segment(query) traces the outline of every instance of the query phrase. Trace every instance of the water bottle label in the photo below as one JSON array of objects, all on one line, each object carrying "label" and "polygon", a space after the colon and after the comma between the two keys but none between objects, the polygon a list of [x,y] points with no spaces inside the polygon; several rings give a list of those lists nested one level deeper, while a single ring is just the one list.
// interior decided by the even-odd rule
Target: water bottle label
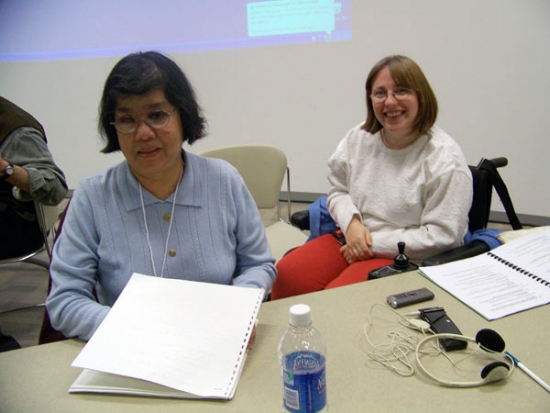
[{"label": "water bottle label", "polygon": [[285,365],[283,366],[284,402],[285,409],[293,413],[315,413],[320,411],[325,408],[326,404],[325,360],[323,356],[314,352],[301,351],[288,354],[285,358]]}]

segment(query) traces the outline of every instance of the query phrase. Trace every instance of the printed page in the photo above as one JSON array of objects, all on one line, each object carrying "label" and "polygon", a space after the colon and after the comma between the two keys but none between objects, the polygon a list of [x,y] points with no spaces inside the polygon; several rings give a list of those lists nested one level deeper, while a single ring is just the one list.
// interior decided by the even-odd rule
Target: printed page
[{"label": "printed page", "polygon": [[487,255],[483,254],[475,257],[446,264],[428,267],[421,267],[420,272],[425,276],[470,307],[488,320],[499,318],[534,307],[550,303],[550,289],[542,284]]},{"label": "printed page", "polygon": [[550,284],[550,230],[540,232],[536,232],[521,237],[507,243],[491,251],[492,253],[522,269],[527,271],[536,276],[542,278]]},{"label": "printed page", "polygon": [[232,398],[246,355],[246,348],[264,293],[262,289],[257,289],[152,277],[134,273],[131,279],[99,328],[74,361],[72,366],[144,380],[203,397]]}]

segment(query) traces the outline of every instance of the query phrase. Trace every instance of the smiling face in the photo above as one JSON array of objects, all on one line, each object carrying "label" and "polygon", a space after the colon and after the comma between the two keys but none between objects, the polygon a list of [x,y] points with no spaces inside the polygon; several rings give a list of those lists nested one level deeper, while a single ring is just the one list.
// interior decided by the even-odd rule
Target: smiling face
[{"label": "smiling face", "polygon": [[373,94],[379,91],[384,91],[388,94],[386,100],[382,102],[373,102],[373,108],[375,116],[382,126],[386,145],[396,149],[405,147],[409,145],[415,140],[418,135],[414,130],[415,123],[419,109],[418,98],[414,90],[407,96],[398,100],[393,94],[399,87],[391,76],[390,69],[386,65],[378,74],[375,78],[372,87]]},{"label": "smiling face", "polygon": [[[167,124],[159,129],[155,129],[148,125],[144,121],[140,121],[135,131],[131,133],[123,133],[117,132],[118,139],[121,150],[128,162],[133,173],[139,181],[161,179],[166,178],[173,173],[179,176],[182,166],[182,160],[181,156],[183,139],[183,130],[180,118],[177,111],[171,115]],[[115,110],[115,120],[125,116],[130,116],[136,119],[144,119],[153,112],[158,111],[172,112],[174,108],[167,100],[162,90],[153,90],[143,95],[131,95],[120,97],[117,102]]]}]

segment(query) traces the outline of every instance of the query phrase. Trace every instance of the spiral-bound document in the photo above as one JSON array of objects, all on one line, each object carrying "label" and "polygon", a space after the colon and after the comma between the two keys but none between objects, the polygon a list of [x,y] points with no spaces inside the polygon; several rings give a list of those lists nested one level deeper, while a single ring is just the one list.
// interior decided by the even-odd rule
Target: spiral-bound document
[{"label": "spiral-bound document", "polygon": [[436,266],[421,267],[420,272],[425,276],[470,307],[488,320],[498,319],[515,313],[550,303],[550,230],[527,234],[483,254],[470,258]]},{"label": "spiral-bound document", "polygon": [[251,336],[264,293],[262,289],[249,288],[153,277],[134,273],[127,285],[105,319],[74,361],[72,366],[85,369],[69,389],[70,393],[112,393],[159,397],[233,399],[247,353],[247,345]]}]

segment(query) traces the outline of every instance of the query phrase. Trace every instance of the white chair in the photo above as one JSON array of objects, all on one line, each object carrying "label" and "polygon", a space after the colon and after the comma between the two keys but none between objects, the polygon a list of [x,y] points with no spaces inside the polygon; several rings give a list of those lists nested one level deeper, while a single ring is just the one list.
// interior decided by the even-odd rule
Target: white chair
[{"label": "white chair", "polygon": [[[277,207],[277,222],[265,227],[266,237],[270,246],[272,254],[277,262],[288,251],[305,243],[308,237],[304,232],[289,224],[291,213],[290,188],[290,174],[285,153],[281,150],[271,145],[241,145],[237,146],[224,147],[207,151],[201,154],[206,157],[224,159],[235,167],[243,178],[259,209],[272,209]],[[281,216],[281,207],[279,199],[282,185],[286,175],[287,198],[285,202],[287,206],[287,214],[284,220]]]},{"label": "white chair", "polygon": [[[59,219],[60,211],[60,206],[50,206],[35,202],[35,206],[37,214],[38,222],[43,238],[44,242],[42,246],[36,250],[21,256],[0,260],[0,265],[5,264],[9,264],[23,262],[34,264],[42,267],[48,270],[51,257],[51,250],[55,233],[55,226]],[[44,251],[47,252],[48,260],[46,261],[36,257],[36,256]]]}]

